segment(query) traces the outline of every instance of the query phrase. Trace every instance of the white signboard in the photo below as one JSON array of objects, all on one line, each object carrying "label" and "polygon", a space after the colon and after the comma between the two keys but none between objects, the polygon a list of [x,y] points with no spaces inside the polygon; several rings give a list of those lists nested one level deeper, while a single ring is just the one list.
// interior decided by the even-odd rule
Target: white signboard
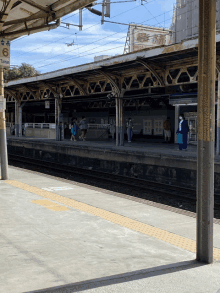
[{"label": "white signboard", "polygon": [[6,39],[0,39],[0,66],[6,67],[10,67],[10,41]]},{"label": "white signboard", "polygon": [[4,112],[6,109],[6,98],[5,100],[4,96],[1,95],[0,98],[0,112]]},{"label": "white signboard", "polygon": [[152,120],[143,120],[143,134],[146,135],[152,135]]},{"label": "white signboard", "polygon": [[141,50],[147,48],[151,48],[157,46],[165,45],[169,45],[170,43],[170,38],[169,31],[161,28],[157,28],[141,26],[130,25],[131,33],[131,41],[132,51],[136,51]]},{"label": "white signboard", "polygon": [[163,135],[163,120],[161,119],[155,119],[154,122],[154,135]]}]

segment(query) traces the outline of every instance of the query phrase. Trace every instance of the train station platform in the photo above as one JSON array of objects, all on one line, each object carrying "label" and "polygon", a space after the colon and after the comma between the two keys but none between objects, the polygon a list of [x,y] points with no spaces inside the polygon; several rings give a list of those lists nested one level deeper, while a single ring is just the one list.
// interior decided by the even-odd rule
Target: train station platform
[{"label": "train station platform", "polygon": [[123,293],[153,293],[157,292],[170,293],[217,293],[220,288],[220,225],[214,222],[214,262],[208,265],[195,261],[196,241],[196,220],[191,213],[187,214],[176,208],[165,209],[163,205],[146,201],[142,203],[136,202],[122,196],[118,197],[113,193],[83,184],[9,166],[9,180],[0,182],[0,231],[1,235],[0,240],[1,253],[0,264],[0,293],[43,292],[51,293],[66,292],[110,293],[114,292]]},{"label": "train station platform", "polygon": [[[96,170],[108,173],[143,179],[161,183],[176,185],[196,189],[197,153],[197,146],[193,145],[188,145],[187,151],[180,151],[177,144],[171,144],[151,142],[134,142],[130,143],[126,142],[124,146],[115,146],[115,140],[104,141],[100,142],[96,141],[78,141],[74,142],[69,140],[59,141],[48,139],[41,139],[9,136],[7,140],[9,156],[10,154],[48,161],[56,162],[73,167],[77,167],[92,170]],[[215,192],[220,194],[220,156],[215,156]]]}]

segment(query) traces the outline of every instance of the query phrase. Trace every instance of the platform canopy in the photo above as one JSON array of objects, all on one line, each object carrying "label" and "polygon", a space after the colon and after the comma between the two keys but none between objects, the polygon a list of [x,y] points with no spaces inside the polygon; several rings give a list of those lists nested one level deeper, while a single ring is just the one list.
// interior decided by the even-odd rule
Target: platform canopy
[{"label": "platform canopy", "polygon": [[94,2],[94,0],[27,0],[23,0],[19,1],[15,0],[0,0],[0,31],[1,37],[11,40],[15,39],[23,35],[27,35],[38,32],[54,29],[58,27],[60,23],[60,18],[70,13],[86,6]]}]

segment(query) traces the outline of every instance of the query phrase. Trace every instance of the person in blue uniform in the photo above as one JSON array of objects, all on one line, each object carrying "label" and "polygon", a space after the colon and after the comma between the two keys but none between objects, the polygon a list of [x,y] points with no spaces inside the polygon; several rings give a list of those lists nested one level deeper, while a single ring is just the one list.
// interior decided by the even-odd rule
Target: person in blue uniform
[{"label": "person in blue uniform", "polygon": [[188,123],[187,122],[184,118],[184,115],[181,114],[179,117],[180,120],[178,129],[176,133],[179,134],[179,133],[182,134],[182,143],[179,143],[179,150],[186,150],[187,148],[187,134],[189,131]]}]

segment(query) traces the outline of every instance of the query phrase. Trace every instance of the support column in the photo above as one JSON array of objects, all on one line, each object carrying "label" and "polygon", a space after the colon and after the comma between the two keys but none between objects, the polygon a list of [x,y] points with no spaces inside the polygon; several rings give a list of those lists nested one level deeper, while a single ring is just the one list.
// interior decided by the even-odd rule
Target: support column
[{"label": "support column", "polygon": [[115,100],[116,106],[116,146],[119,146],[119,100],[116,96]]},{"label": "support column", "polygon": [[216,0],[199,0],[199,34],[198,57],[198,67],[199,71],[198,84],[198,145],[197,150],[198,154],[197,159],[197,260],[202,262],[209,263],[213,263],[213,226],[214,204],[214,150],[215,128],[215,85],[216,51]]},{"label": "support column", "polygon": [[120,146],[124,146],[124,118],[123,120],[124,116],[123,102],[123,98],[121,97],[120,96],[119,102],[120,104],[119,109],[120,125]]},{"label": "support column", "polygon": [[178,128],[179,121],[180,107],[179,105],[175,105],[175,120],[174,135],[174,142],[177,143],[177,137],[176,132]]},{"label": "support column", "polygon": [[[0,143],[1,161],[1,179],[3,180],[7,180],[8,178],[8,160],[7,147],[6,130],[5,115],[5,111],[4,109],[1,113],[0,111]],[[0,67],[0,95],[4,97],[4,84],[3,67]]]},{"label": "support column", "polygon": [[217,110],[217,130],[216,147],[216,155],[219,155],[220,149],[220,140],[219,142],[220,138],[220,72],[218,72],[218,89]]},{"label": "support column", "polygon": [[22,137],[22,108],[21,103],[18,110],[19,110],[19,132],[18,136],[21,137]]},{"label": "support column", "polygon": [[19,135],[19,102],[17,101],[15,101],[15,136],[18,137]]},{"label": "support column", "polygon": [[62,140],[61,135],[60,117],[61,111],[61,99],[59,98],[55,98],[55,115],[56,131],[56,139],[57,141],[61,141]]}]

